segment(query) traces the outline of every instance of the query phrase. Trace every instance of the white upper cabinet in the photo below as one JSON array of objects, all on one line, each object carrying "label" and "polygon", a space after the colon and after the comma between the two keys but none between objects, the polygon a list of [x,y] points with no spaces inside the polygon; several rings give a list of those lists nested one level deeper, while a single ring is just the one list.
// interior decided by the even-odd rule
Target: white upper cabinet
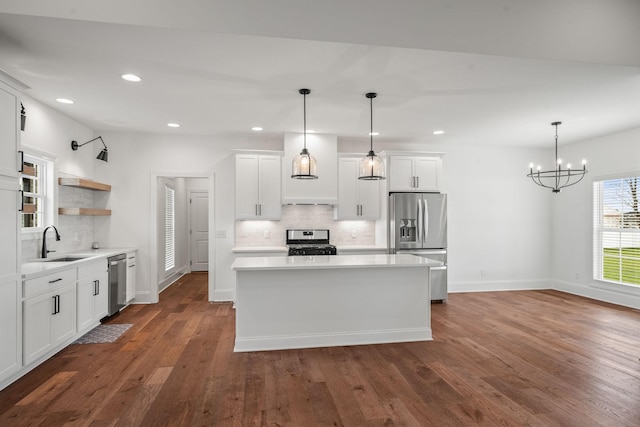
[{"label": "white upper cabinet", "polygon": [[307,134],[307,148],[309,152],[317,161],[317,171],[318,179],[291,179],[292,165],[293,158],[298,155],[304,146],[303,134],[285,134],[284,146],[285,150],[282,169],[283,204],[336,204],[338,200],[338,178],[337,135]]},{"label": "white upper cabinet", "polygon": [[280,220],[282,208],[281,195],[281,155],[254,154],[248,153],[246,154],[236,154],[236,174],[235,178],[236,188],[235,200],[236,210],[236,219],[243,220],[253,219],[266,220]]},{"label": "white upper cabinet", "polygon": [[388,173],[389,187],[389,191],[440,192],[442,189],[442,157],[399,155],[390,155],[388,159],[389,175]]},{"label": "white upper cabinet", "polygon": [[362,180],[358,179],[359,171],[359,164],[362,157],[340,157],[338,161],[339,176],[338,185],[338,205],[335,210],[335,220],[375,220],[380,218],[380,191],[381,181],[375,180]]},{"label": "white upper cabinet", "polygon": [[19,174],[20,164],[17,153],[19,149],[20,115],[20,104],[19,93],[10,86],[0,81],[0,175],[17,178]]}]

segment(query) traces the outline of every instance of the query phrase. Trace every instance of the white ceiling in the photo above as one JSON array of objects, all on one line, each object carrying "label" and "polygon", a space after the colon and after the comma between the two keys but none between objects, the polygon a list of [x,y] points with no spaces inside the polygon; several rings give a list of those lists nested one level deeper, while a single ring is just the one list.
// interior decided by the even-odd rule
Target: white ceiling
[{"label": "white ceiling", "polygon": [[[511,16],[499,18],[477,14],[488,9],[479,9],[465,19],[474,26],[463,36],[446,29],[460,27],[461,8],[471,1],[431,1],[443,7],[416,11],[416,0],[404,0],[405,11],[383,9],[384,0],[369,0],[374,10],[359,21],[353,9],[326,11],[322,26],[317,19],[295,19],[315,2],[282,0],[270,3],[269,17],[253,0],[254,9],[235,8],[236,1],[176,2],[183,9],[171,9],[165,4],[148,14],[148,0],[112,0],[123,8],[98,9],[100,2],[60,1],[56,10],[47,2],[4,0],[0,12],[0,68],[30,87],[26,94],[98,131],[112,131],[215,135],[249,135],[251,126],[262,126],[267,136],[302,131],[302,98],[297,89],[307,87],[312,91],[307,98],[308,128],[348,139],[369,139],[369,104],[364,94],[372,90],[380,95],[374,101],[374,129],[380,133],[379,140],[541,147],[551,147],[553,139],[552,121],[561,120],[559,143],[563,144],[640,126],[640,52],[631,42],[640,39],[640,7],[614,10],[618,4],[630,4],[621,0],[609,2],[606,17],[587,9],[562,32],[552,14],[543,15],[551,1],[541,1],[538,11],[516,9],[521,2],[483,0]],[[433,28],[420,31],[417,13],[439,28],[446,37],[433,37]],[[119,78],[122,73],[136,73],[144,79],[140,84],[128,83]],[[54,101],[60,97],[74,99],[74,105],[63,105]],[[373,31],[365,17],[374,17],[380,31]],[[167,129],[168,121],[182,124],[179,129]],[[445,135],[433,136],[433,130],[444,129]],[[573,9],[560,11],[560,16],[577,12]],[[580,0],[585,4],[597,4],[597,0]],[[217,5],[214,13],[205,6]],[[206,11],[213,20],[202,19]],[[335,27],[328,20],[335,15]],[[486,25],[477,25],[478,16]],[[540,44],[533,42],[538,32]],[[521,22],[522,34],[515,29]]]}]

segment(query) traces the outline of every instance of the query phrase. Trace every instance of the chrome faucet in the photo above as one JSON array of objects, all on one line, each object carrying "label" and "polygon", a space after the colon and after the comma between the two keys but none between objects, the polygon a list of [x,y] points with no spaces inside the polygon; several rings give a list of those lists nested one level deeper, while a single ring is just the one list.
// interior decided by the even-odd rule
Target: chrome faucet
[{"label": "chrome faucet", "polygon": [[54,251],[47,250],[46,241],[46,234],[48,230],[48,229],[53,228],[55,232],[56,236],[56,241],[60,241],[60,234],[59,234],[57,229],[55,226],[51,225],[51,226],[46,227],[43,232],[43,240],[42,245],[41,258],[47,258],[47,254],[50,252],[56,252]]}]

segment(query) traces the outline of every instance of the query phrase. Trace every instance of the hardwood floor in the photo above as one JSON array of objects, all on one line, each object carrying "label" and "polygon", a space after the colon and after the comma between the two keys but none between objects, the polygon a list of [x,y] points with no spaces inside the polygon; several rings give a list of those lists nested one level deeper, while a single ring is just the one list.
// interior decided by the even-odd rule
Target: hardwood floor
[{"label": "hardwood floor", "polygon": [[443,426],[485,425],[490,426],[640,426],[640,312],[553,291],[530,291],[460,294],[451,294],[448,304],[433,304],[432,325],[434,336],[433,342],[341,347],[252,353],[233,353],[234,311],[228,303],[207,303],[207,274],[195,273],[185,277],[161,294],[160,304],[130,306],[108,323],[133,323],[133,327],[113,344],[72,345],[0,393],[0,426],[220,426],[271,425],[310,426],[323,425],[366,426],[384,425]]}]

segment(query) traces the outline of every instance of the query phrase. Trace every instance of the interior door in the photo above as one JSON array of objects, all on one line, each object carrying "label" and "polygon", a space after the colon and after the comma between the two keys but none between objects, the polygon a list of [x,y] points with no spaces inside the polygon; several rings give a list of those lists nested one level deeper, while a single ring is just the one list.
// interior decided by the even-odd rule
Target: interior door
[{"label": "interior door", "polygon": [[190,234],[191,262],[191,271],[208,271],[208,238],[209,233],[208,208],[208,191],[190,191]]}]

